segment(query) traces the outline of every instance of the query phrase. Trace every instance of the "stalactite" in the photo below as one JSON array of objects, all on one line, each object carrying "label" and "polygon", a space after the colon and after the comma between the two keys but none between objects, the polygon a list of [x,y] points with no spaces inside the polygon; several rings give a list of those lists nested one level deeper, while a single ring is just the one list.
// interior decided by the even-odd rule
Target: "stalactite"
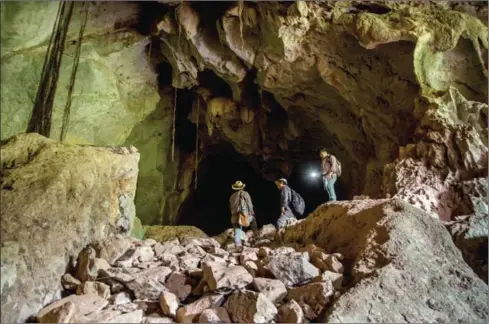
[{"label": "stalactite", "polygon": [[171,158],[172,162],[174,162],[175,144],[175,143],[176,117],[177,98],[177,90],[178,90],[175,86],[174,101],[173,117],[172,136],[172,147]]},{"label": "stalactite", "polygon": [[50,40],[47,50],[34,106],[28,125],[26,132],[36,132],[49,138],[51,129],[53,106],[62,58],[69,24],[71,19],[74,3],[62,1],[60,4]]},{"label": "stalactite", "polygon": [[79,61],[83,36],[87,22],[88,14],[88,2],[82,2],[82,8],[84,8],[85,13],[83,22],[80,26],[80,32],[79,30],[78,40],[75,52],[72,70],[67,97],[67,101],[65,107],[63,115],[62,125],[60,137],[60,141],[64,141],[68,130],[69,124],[69,120],[72,98],[72,93],[74,88]]},{"label": "stalactite", "polygon": [[238,13],[240,25],[240,29],[241,45],[241,49],[243,49],[244,45],[243,28],[243,11],[244,5],[243,0],[240,0],[238,6]]},{"label": "stalactite", "polygon": [[200,98],[197,94],[197,105],[196,112],[197,110],[196,123],[196,139],[195,166],[195,173],[194,188],[197,189],[198,181],[198,163],[199,143],[199,124],[200,104]]}]

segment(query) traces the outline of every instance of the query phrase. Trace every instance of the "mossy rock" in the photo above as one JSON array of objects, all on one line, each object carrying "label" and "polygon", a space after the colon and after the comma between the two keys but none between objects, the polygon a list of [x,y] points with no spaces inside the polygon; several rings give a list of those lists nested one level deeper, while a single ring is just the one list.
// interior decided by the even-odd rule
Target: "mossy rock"
[{"label": "mossy rock", "polygon": [[142,240],[144,238],[145,230],[142,224],[140,219],[137,217],[135,217],[134,220],[132,228],[131,233],[130,235],[135,238]]},{"label": "mossy rock", "polygon": [[181,239],[188,237],[206,238],[208,237],[203,231],[198,228],[194,226],[170,226],[155,225],[151,226],[144,226],[145,233],[144,235],[144,239],[148,239],[150,238],[160,242],[171,240],[176,238]]}]

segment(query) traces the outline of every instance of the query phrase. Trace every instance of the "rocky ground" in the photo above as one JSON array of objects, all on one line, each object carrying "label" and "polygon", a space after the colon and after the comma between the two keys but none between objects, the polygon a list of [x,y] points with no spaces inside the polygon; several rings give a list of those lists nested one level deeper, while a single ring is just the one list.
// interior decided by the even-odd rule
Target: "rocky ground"
[{"label": "rocky ground", "polygon": [[[344,268],[341,262],[342,254],[326,254],[324,250],[312,244],[299,248],[283,246],[275,248],[264,246],[276,244],[275,239],[280,237],[273,225],[266,225],[254,237],[252,232],[247,233],[247,244],[239,251],[233,244],[221,244],[214,238],[188,238],[159,242],[153,239],[139,240],[118,235],[92,244],[81,252],[76,263],[61,279],[68,296],[49,305],[40,311],[37,316],[38,322],[129,323],[255,322],[302,323],[317,319],[323,315],[333,299],[341,295]],[[230,230],[219,237],[224,238]]]}]

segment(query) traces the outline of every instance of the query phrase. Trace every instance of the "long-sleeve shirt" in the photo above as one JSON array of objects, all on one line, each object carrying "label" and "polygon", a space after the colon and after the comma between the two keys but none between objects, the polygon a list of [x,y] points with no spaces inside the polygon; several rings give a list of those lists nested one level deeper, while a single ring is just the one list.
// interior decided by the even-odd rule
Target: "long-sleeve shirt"
[{"label": "long-sleeve shirt", "polygon": [[329,172],[338,173],[338,166],[336,157],[333,155],[328,155],[321,161],[322,171],[323,175],[325,175],[329,173]]},{"label": "long-sleeve shirt", "polygon": [[284,186],[281,190],[281,207],[288,208],[290,204],[292,199],[292,195],[290,187],[286,186]]},{"label": "long-sleeve shirt", "polygon": [[249,215],[254,215],[253,205],[249,193],[243,190],[241,190],[232,194],[230,198],[230,207],[231,213],[232,215],[236,215],[240,213],[243,213]]}]

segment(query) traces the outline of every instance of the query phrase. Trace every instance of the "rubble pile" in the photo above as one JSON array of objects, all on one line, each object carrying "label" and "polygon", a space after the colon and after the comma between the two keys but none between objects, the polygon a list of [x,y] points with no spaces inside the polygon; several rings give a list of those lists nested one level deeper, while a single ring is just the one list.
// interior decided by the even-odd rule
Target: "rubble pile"
[{"label": "rubble pile", "polygon": [[341,254],[329,254],[312,244],[301,247],[280,246],[273,248],[280,236],[272,225],[266,225],[255,235],[248,231],[245,246],[238,249],[232,244],[227,244],[233,232],[229,230],[220,236],[224,244],[220,244],[215,238],[194,238],[190,237],[163,242],[152,239],[140,240],[119,235],[91,244],[82,251],[68,273],[61,278],[63,286],[69,295],[52,303],[40,311],[37,316],[38,322],[128,323],[189,323],[196,322],[213,323],[232,322],[305,323],[319,319],[333,300],[339,296],[342,290],[343,270]]}]

